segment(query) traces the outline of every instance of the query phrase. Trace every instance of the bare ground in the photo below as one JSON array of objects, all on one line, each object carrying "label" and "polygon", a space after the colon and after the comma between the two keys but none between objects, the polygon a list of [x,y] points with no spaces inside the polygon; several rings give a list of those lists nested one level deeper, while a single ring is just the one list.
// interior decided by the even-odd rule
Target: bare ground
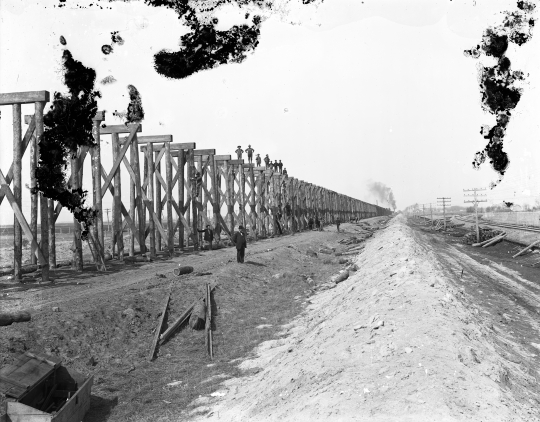
[{"label": "bare ground", "polygon": [[[331,290],[317,293],[317,287],[343,267],[333,255],[306,256],[305,250],[323,245],[344,249],[337,241],[355,234],[356,226],[344,223],[345,233],[336,233],[334,228],[250,243],[245,265],[236,264],[234,248],[189,255],[149,264],[116,264],[109,274],[61,272],[57,283],[45,287],[30,283],[21,288],[0,280],[0,305],[7,309],[33,308],[33,322],[4,327],[0,333],[0,362],[9,362],[20,351],[30,349],[62,356],[66,365],[95,376],[91,410],[84,421],[181,421],[190,420],[251,421],[358,421],[539,421],[540,339],[538,316],[540,311],[539,270],[526,265],[528,257],[513,262],[508,255],[516,246],[503,242],[494,248],[479,249],[461,245],[457,237],[428,233],[409,227],[401,215],[367,241],[365,251],[356,257],[359,271]],[[160,349],[158,358],[150,364],[146,359],[164,297],[172,289],[171,321],[199,296],[206,282],[218,283],[215,295],[215,361],[205,355],[203,333],[185,328]],[[196,271],[208,275],[177,278],[170,273],[180,263],[194,266]],[[51,312],[57,305],[61,312]]]}]

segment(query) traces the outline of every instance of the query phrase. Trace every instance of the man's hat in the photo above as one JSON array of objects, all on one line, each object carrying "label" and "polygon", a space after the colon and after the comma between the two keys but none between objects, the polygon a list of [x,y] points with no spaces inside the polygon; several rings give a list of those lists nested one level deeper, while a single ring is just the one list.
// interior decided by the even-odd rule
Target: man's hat
[{"label": "man's hat", "polygon": [[209,223],[208,225],[207,223],[206,227],[210,227]]},{"label": "man's hat", "polygon": [[248,145],[248,147],[251,147],[251,145]]},{"label": "man's hat", "polygon": [[259,154],[258,152],[257,156],[261,155]]},{"label": "man's hat", "polygon": [[239,227],[239,229],[243,229],[244,228],[241,224]]},{"label": "man's hat", "polygon": [[238,148],[241,148],[241,146],[238,146]]}]

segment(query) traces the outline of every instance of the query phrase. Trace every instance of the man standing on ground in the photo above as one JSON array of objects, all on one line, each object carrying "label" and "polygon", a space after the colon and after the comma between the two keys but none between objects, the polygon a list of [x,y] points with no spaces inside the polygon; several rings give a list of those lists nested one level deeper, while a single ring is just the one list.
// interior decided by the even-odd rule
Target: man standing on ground
[{"label": "man standing on ground", "polygon": [[237,157],[239,160],[242,159],[242,155],[244,151],[241,148],[241,146],[238,146],[237,150],[235,152],[237,153]]},{"label": "man standing on ground", "polygon": [[337,232],[340,232],[340,226],[341,222],[339,218],[338,217],[335,221],[337,228]]},{"label": "man standing on ground", "polygon": [[235,243],[237,251],[237,262],[240,263],[244,263],[244,260],[245,250],[247,247],[247,243],[245,235],[243,231],[243,227],[241,224],[239,227],[239,231],[234,233],[232,240]]},{"label": "man standing on ground", "polygon": [[318,215],[316,215],[315,218],[315,227],[317,231],[320,231],[320,227],[321,223],[318,217]]},{"label": "man standing on ground", "polygon": [[246,152],[248,156],[248,162],[251,163],[252,163],[254,149],[250,147],[252,146],[250,145],[248,145],[248,149],[247,147]]},{"label": "man standing on ground", "polygon": [[214,233],[212,229],[211,230],[210,225],[206,225],[206,229],[204,230],[198,230],[198,232],[203,233],[204,233],[204,241],[208,244],[209,250],[213,250],[213,245]]},{"label": "man standing on ground", "polygon": [[261,159],[260,154],[257,154],[256,159],[256,163],[257,167],[260,167],[261,165]]}]

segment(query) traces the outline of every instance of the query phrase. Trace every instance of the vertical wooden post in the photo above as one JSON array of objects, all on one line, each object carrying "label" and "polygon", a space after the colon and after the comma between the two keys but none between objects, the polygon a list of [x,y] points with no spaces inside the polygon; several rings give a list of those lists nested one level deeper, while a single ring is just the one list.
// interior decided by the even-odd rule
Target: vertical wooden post
[{"label": "vertical wooden post", "polygon": [[232,234],[234,231],[234,180],[232,174],[234,166],[229,166],[227,161],[225,161],[224,166],[226,178],[225,182],[227,186],[226,200],[227,208],[227,213],[226,220]]},{"label": "vertical wooden post", "polygon": [[[146,226],[144,210],[145,206],[142,199],[142,189],[139,154],[139,145],[136,133],[130,147],[132,151],[131,167],[135,176],[134,185],[135,206],[138,224],[137,228],[139,233],[138,241],[140,253],[142,254],[146,253],[145,234],[145,226]],[[147,146],[152,149],[151,145]],[[133,240],[131,244],[134,244]]]},{"label": "vertical wooden post", "polygon": [[249,170],[249,174],[251,186],[250,199],[250,203],[251,225],[251,230],[256,239],[258,238],[257,231],[257,222],[256,201],[255,195],[256,185],[253,167],[253,165],[250,165]]},{"label": "vertical wooden post", "polygon": [[[21,104],[12,104],[13,124],[13,194],[17,205],[22,211],[22,202],[21,198],[22,190],[22,178],[21,174],[22,166],[22,133],[21,110]],[[14,280],[20,282],[22,281],[22,229],[16,217],[14,215],[14,261],[13,265],[14,273]]]},{"label": "vertical wooden post", "polygon": [[48,219],[49,227],[48,225],[49,239],[49,265],[51,269],[55,269],[57,264],[56,253],[56,232],[55,228],[56,220],[55,204],[53,199],[48,199]]},{"label": "vertical wooden post", "polygon": [[[207,195],[206,196],[206,191],[202,190],[201,193],[202,197],[203,209],[203,214],[207,219],[208,215],[208,201],[209,199]],[[209,191],[208,186],[208,171],[205,171],[203,175],[203,184]],[[202,170],[202,156],[201,158],[201,172]],[[202,223],[202,218],[201,220],[201,225]],[[212,159],[213,161],[213,156]],[[201,228],[203,227],[202,225]]]},{"label": "vertical wooden post", "polygon": [[[161,185],[159,178],[155,178],[155,202],[156,208],[155,210],[157,218],[160,224],[162,224],[162,202],[161,198],[162,194]],[[160,231],[158,230],[156,234],[156,246],[158,251],[162,251],[162,240]],[[155,171],[161,173],[161,162],[157,160],[159,152],[157,151],[155,154]],[[154,174],[151,174],[148,176],[154,180]]]},{"label": "vertical wooden post", "polygon": [[[153,211],[155,212],[155,205],[153,202],[154,195],[152,193],[152,200],[149,196],[149,189],[148,185],[150,181],[148,177],[149,174],[148,169],[148,145],[143,154],[143,175],[142,182],[143,184],[141,188],[144,193],[146,197],[150,202]],[[142,208],[142,212],[144,224],[144,238],[146,243],[146,239],[149,235],[150,229],[146,222],[147,220],[147,207],[143,204]],[[155,252],[151,246],[149,251],[150,256],[155,256]],[[154,157],[152,154],[153,148],[150,148],[150,156]],[[149,224],[152,220],[152,216],[149,215]]]},{"label": "vertical wooden post", "polygon": [[238,167],[239,194],[239,204],[240,212],[239,217],[245,230],[247,231],[246,223],[245,196],[245,177],[244,173],[243,164],[239,164]]},{"label": "vertical wooden post", "polygon": [[172,210],[172,159],[170,151],[170,145],[169,141],[164,143],[165,151],[166,177],[166,197],[167,219],[167,244],[169,256],[173,257],[174,251],[174,230]]},{"label": "vertical wooden post", "polygon": [[[136,224],[136,200],[135,183],[133,179],[129,177],[130,203],[130,207],[129,214],[132,221]],[[129,256],[134,258],[135,252],[135,233],[130,225],[129,232],[129,237],[130,241],[129,250]],[[129,161],[131,166],[133,165],[134,159],[136,152],[134,151],[134,143],[132,142],[130,146],[130,159]],[[137,148],[136,144],[135,148]]]},{"label": "vertical wooden post", "polygon": [[192,174],[190,182],[191,191],[192,207],[192,223],[193,241],[193,245],[194,251],[198,250],[198,244],[199,246],[198,237],[198,217],[197,200],[197,196],[198,190],[196,184],[196,177],[197,169],[195,168],[194,157],[193,152],[191,152],[190,160],[193,167],[191,172]]},{"label": "vertical wooden post", "polygon": [[102,193],[101,182],[101,171],[100,130],[100,125],[104,118],[105,111],[101,112],[97,112],[95,117],[93,119],[93,133],[95,144],[91,149],[93,189],[93,206],[97,214],[93,229],[94,233],[94,238],[98,240],[100,244],[99,250],[98,252],[104,261],[104,253],[105,249],[103,223]]},{"label": "vertical wooden post", "polygon": [[[191,210],[193,202],[191,184],[192,184],[191,179],[194,176],[193,171],[194,161],[193,153],[193,149],[188,149],[186,152],[186,162],[187,166],[186,171],[186,182],[187,187],[186,192],[188,196],[188,203],[186,213],[186,220],[189,228],[191,226]],[[192,233],[192,242],[195,242],[196,237],[196,233]],[[187,246],[189,246],[189,237],[188,239]]]},{"label": "vertical wooden post", "polygon": [[[149,202],[152,212],[156,212],[155,205],[154,178],[154,167],[153,148],[152,144],[147,144],[145,152],[145,170],[147,182],[146,193],[147,198]],[[149,252],[152,257],[156,257],[156,238],[155,223],[151,215],[149,215],[148,227],[149,235],[149,240],[150,250]]]},{"label": "vertical wooden post", "polygon": [[[30,141],[30,177],[31,199],[31,216],[30,225],[31,231],[35,239],[38,239],[38,235],[37,231],[38,225],[38,196],[37,192],[32,194],[33,189],[35,189],[37,183],[35,173],[37,166],[38,162],[37,157],[37,149],[36,138],[34,134],[33,134]],[[32,244],[31,249],[31,264],[37,264],[38,261],[35,248]],[[27,123],[31,124],[30,122]]]},{"label": "vertical wooden post", "polygon": [[[114,184],[114,191],[113,226],[113,243],[115,243],[117,247],[118,258],[119,262],[124,260],[124,252],[123,229],[121,210],[121,184],[120,165],[116,171],[113,178]],[[112,140],[113,162],[116,162],[120,149],[118,133],[111,133]]]},{"label": "vertical wooden post", "polygon": [[[185,154],[184,150],[179,150],[178,159],[178,170],[179,174],[178,181],[178,195],[179,199],[178,203],[181,215],[184,216],[185,211],[184,206],[185,197],[184,196],[184,189],[185,179],[184,175],[185,159]],[[185,229],[181,219],[179,217],[179,246],[182,251],[184,248],[184,241]]]},{"label": "vertical wooden post", "polygon": [[257,193],[256,193],[258,197],[257,201],[256,210],[258,216],[259,222],[258,228],[260,236],[266,236],[265,226],[264,221],[264,199],[263,189],[264,171],[259,171],[256,179],[257,187]]},{"label": "vertical wooden post", "polygon": [[220,201],[218,185],[218,179],[220,176],[217,172],[217,168],[214,155],[209,156],[210,166],[212,174],[212,190],[214,198],[213,213],[213,223],[214,229],[216,233],[221,233],[220,221],[218,216],[220,212]]},{"label": "vertical wooden post", "polygon": [[[45,282],[49,281],[49,270],[50,266],[49,259],[49,245],[48,228],[49,224],[48,217],[48,202],[41,192],[39,195],[40,203],[40,209],[41,225],[40,229],[41,233],[41,239],[40,246],[44,259],[47,263],[42,268],[42,281]],[[44,132],[43,117],[44,102],[36,102],[35,107],[36,140],[38,160],[39,160],[39,146]]]},{"label": "vertical wooden post", "polygon": [[[81,228],[80,224],[74,216],[73,219],[73,242],[72,265],[72,269],[79,271],[83,271],[83,258],[82,251]],[[76,151],[71,157],[71,181],[73,190],[79,189],[79,160]]]},{"label": "vertical wooden post", "polygon": [[[194,232],[198,240],[198,244],[200,245],[202,240],[202,234],[197,231],[197,230],[202,228],[203,224],[201,210],[197,208],[196,228]],[[200,174],[200,177],[202,177],[202,166],[203,168],[202,160],[202,156],[198,154],[197,159],[197,170]],[[203,203],[202,192],[202,188],[200,189],[196,185],[197,202],[202,205]]]}]

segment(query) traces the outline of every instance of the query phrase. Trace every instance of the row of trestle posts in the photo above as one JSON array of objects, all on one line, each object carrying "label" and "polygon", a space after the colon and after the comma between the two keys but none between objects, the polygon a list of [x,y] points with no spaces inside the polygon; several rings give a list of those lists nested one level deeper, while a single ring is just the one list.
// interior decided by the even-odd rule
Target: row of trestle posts
[{"label": "row of trestle posts", "polygon": [[[268,169],[245,163],[228,155],[217,155],[215,149],[196,149],[196,143],[174,143],[172,135],[141,136],[142,125],[138,123],[126,125],[104,125],[105,112],[97,112],[93,120],[93,133],[96,144],[93,148],[82,147],[71,161],[70,185],[75,189],[82,186],[83,166],[86,157],[90,154],[92,174],[92,198],[97,217],[90,231],[89,245],[99,270],[105,268],[105,248],[102,199],[108,192],[113,196],[111,254],[122,261],[124,257],[124,230],[128,228],[131,239],[128,254],[133,257],[137,243],[141,253],[153,256],[160,252],[173,255],[175,248],[183,249],[192,244],[195,251],[199,249],[198,231],[208,224],[218,234],[224,233],[230,237],[237,226],[243,225],[254,238],[277,233],[280,223],[285,230],[299,231],[307,228],[309,218],[317,217],[328,224],[339,218],[341,222],[391,214],[390,210],[370,204]],[[11,105],[13,112],[13,162],[6,176],[0,168],[0,205],[6,196],[14,212],[14,276],[16,280],[22,280],[22,232],[31,241],[31,263],[40,265],[43,281],[49,281],[49,268],[56,268],[55,224],[62,209],[61,205],[38,194],[31,194],[31,212],[29,225],[22,212],[21,159],[30,145],[30,187],[36,186],[34,173],[39,159],[39,145],[43,130],[43,110],[50,97],[47,91],[0,94],[0,105]],[[81,232],[81,225],[74,219],[74,238],[72,267],[80,272],[83,268]],[[107,171],[102,164],[101,156],[104,137],[110,137],[112,149],[113,166]],[[26,116],[27,132],[22,136],[21,104],[35,104],[34,115]],[[122,201],[122,188],[130,188],[130,202],[127,208]],[[129,175],[129,185],[122,181],[120,169],[123,164]],[[38,243],[38,202],[40,209],[40,242]],[[285,211],[288,203],[290,214]]]}]

